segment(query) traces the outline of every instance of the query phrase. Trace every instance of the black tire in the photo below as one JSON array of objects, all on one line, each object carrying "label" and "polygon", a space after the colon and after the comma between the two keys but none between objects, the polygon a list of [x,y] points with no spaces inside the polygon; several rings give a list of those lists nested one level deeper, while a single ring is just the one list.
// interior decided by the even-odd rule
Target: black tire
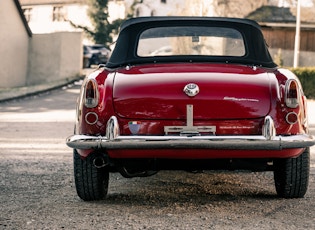
[{"label": "black tire", "polygon": [[76,190],[78,195],[82,200],[86,201],[101,200],[105,198],[108,192],[109,172],[107,167],[97,168],[93,165],[93,160],[95,159],[95,155],[92,154],[85,159],[82,159],[75,149],[74,150],[73,154],[74,158],[74,174]]},{"label": "black tire", "polygon": [[279,197],[286,198],[300,198],[304,197],[308,187],[310,167],[310,149],[306,148],[304,152],[300,156],[296,158],[280,159],[275,160],[274,165],[274,178],[276,190]]}]

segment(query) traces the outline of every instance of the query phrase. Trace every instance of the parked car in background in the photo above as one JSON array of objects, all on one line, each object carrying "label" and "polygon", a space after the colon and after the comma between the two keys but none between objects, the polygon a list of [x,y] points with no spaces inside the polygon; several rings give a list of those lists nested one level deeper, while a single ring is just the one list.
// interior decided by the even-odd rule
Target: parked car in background
[{"label": "parked car in background", "polygon": [[79,197],[85,200],[96,200],[105,198],[108,190],[109,173],[118,172],[126,178],[151,176],[161,170],[185,170],[190,171],[213,170],[232,170],[273,171],[276,191],[279,197],[290,198],[303,197],[307,191],[310,165],[310,154],[309,149],[315,142],[313,136],[309,135],[307,113],[307,101],[299,80],[293,73],[276,65],[269,54],[263,35],[258,24],[254,21],[243,19],[196,17],[146,17],[127,20],[122,26],[116,45],[106,65],[100,67],[85,78],[77,105],[77,114],[74,134],[67,139],[67,145],[73,149],[75,186]]},{"label": "parked car in background", "polygon": [[83,48],[83,68],[89,68],[93,65],[106,64],[110,55],[110,50],[108,49],[103,45],[95,44],[97,45],[84,45]]}]

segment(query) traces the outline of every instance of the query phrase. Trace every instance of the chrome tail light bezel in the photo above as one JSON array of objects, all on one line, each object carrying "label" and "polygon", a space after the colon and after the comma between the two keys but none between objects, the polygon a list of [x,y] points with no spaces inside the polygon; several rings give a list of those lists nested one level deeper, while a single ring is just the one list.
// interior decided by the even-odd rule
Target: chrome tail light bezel
[{"label": "chrome tail light bezel", "polygon": [[[285,119],[288,124],[293,125],[297,123],[298,121],[298,114],[294,112],[290,112],[286,115]],[[293,120],[292,118],[293,115]]]},{"label": "chrome tail light bezel", "polygon": [[287,81],[285,87],[285,103],[288,108],[296,108],[299,106],[300,102],[300,90],[299,85],[297,81],[293,79],[291,79]]},{"label": "chrome tail light bezel", "polygon": [[98,105],[99,101],[98,83],[97,83],[95,79],[89,79],[86,83],[84,87],[84,94],[83,96],[84,106],[88,108],[94,108]]}]

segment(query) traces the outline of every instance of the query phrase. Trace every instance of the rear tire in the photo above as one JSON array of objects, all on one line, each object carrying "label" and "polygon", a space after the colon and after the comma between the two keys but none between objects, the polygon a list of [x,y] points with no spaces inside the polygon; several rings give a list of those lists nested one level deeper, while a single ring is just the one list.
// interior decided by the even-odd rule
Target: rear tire
[{"label": "rear tire", "polygon": [[74,174],[76,190],[78,195],[82,200],[87,201],[100,200],[105,198],[108,192],[109,172],[107,167],[97,168],[93,165],[93,161],[95,158],[94,154],[89,155],[86,159],[82,159],[76,150],[74,149],[73,153],[74,159]]},{"label": "rear tire", "polygon": [[274,178],[276,190],[279,197],[288,198],[300,198],[304,197],[308,187],[310,167],[310,148],[306,148],[304,152],[300,156],[296,158],[280,159],[275,160],[274,165]]}]

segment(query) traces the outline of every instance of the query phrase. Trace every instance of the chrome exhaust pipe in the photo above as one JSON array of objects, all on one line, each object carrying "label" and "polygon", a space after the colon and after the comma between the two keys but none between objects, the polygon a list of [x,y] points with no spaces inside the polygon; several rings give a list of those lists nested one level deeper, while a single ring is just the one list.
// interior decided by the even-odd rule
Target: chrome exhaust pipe
[{"label": "chrome exhaust pipe", "polygon": [[99,169],[104,167],[108,165],[108,163],[105,159],[104,157],[98,156],[99,157],[95,157],[93,160],[93,165],[94,167]]}]

